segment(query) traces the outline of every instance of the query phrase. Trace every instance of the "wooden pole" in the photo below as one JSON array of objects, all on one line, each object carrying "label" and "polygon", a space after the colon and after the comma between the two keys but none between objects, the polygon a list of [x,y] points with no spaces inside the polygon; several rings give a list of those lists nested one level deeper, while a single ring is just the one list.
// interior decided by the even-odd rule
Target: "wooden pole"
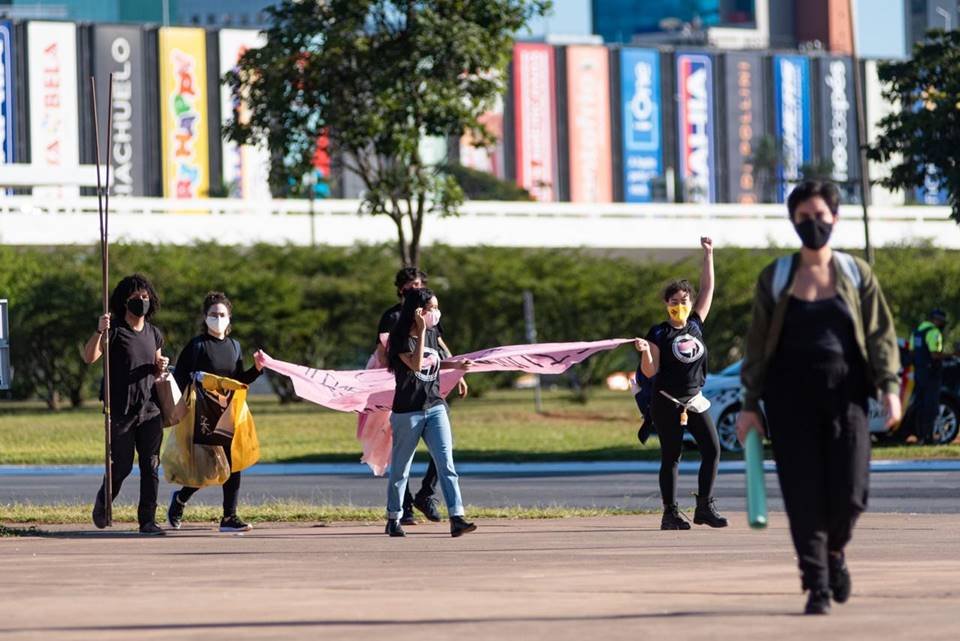
[{"label": "wooden pole", "polygon": [[858,152],[860,163],[860,185],[864,231],[865,252],[867,261],[873,266],[875,259],[875,254],[870,235],[870,220],[869,216],[870,192],[869,162],[866,152],[867,139],[866,130],[866,118],[863,93],[864,89],[858,54],[856,30],[857,26],[857,16],[854,5],[854,0],[848,0],[848,6],[851,28],[851,49],[853,65],[853,80],[855,87],[855,103],[857,123]]},{"label": "wooden pole", "polygon": [[[97,188],[99,220],[102,286],[102,306],[104,315],[109,314],[108,247],[108,236],[107,215],[104,188],[101,178],[100,167],[101,159],[99,122],[97,110],[97,98],[95,77],[91,76],[92,103],[95,137]],[[104,412],[105,473],[104,478],[104,502],[107,527],[112,525],[112,445],[111,422],[110,357],[109,330],[102,339],[104,381],[103,390]],[[112,112],[112,75],[108,92],[108,113]],[[107,179],[109,182],[109,159],[108,157]]]}]

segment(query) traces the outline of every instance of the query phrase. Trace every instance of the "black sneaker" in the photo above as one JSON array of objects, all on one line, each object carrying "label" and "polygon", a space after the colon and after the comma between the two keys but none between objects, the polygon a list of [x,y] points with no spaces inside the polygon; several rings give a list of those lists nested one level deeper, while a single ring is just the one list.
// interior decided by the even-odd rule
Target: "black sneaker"
[{"label": "black sneaker", "polygon": [[399,520],[395,519],[388,519],[388,521],[385,529],[385,533],[392,537],[405,537],[405,533],[403,529]]},{"label": "black sneaker", "polygon": [[412,508],[404,509],[402,516],[400,520],[400,524],[410,526],[419,524],[412,509]]},{"label": "black sneaker", "polygon": [[165,535],[165,531],[155,522],[151,521],[151,522],[144,524],[139,527],[139,533],[143,535],[152,535],[156,536],[161,535]]},{"label": "black sneaker", "polygon": [[107,527],[107,522],[105,505],[100,499],[99,494],[95,501],[92,512],[92,520],[94,525],[99,529],[103,529]]},{"label": "black sneaker", "polygon": [[173,491],[167,513],[167,520],[172,529],[177,530],[181,528],[185,504],[180,502],[178,496],[178,491]]},{"label": "black sneaker", "polygon": [[845,556],[841,553],[838,557],[833,554],[828,554],[829,564],[829,580],[830,588],[834,601],[841,604],[847,602],[852,592],[852,583],[850,573],[845,561]]},{"label": "black sneaker", "polygon": [[253,528],[249,523],[244,522],[236,515],[231,515],[229,516],[224,516],[221,520],[219,530],[221,532],[244,532],[252,530]]},{"label": "black sneaker", "polygon": [[467,533],[475,531],[478,527],[473,523],[468,522],[461,516],[450,516],[450,528],[452,537],[459,537]]},{"label": "black sneaker", "polygon": [[673,504],[664,507],[664,511],[661,522],[661,530],[687,530],[691,529],[691,525],[682,514],[679,510],[677,504]]},{"label": "black sneaker", "polygon": [[693,520],[694,524],[705,524],[711,527],[716,528],[727,527],[728,523],[727,519],[720,515],[716,508],[716,503],[714,498],[697,496],[697,506],[695,511]]},{"label": "black sneaker", "polygon": [[809,590],[808,600],[805,607],[804,614],[809,615],[824,615],[829,614],[831,608],[830,601],[830,591],[825,589]]},{"label": "black sneaker", "polygon": [[436,498],[418,495],[414,499],[413,504],[430,522],[440,522],[442,519],[439,509],[439,504]]}]

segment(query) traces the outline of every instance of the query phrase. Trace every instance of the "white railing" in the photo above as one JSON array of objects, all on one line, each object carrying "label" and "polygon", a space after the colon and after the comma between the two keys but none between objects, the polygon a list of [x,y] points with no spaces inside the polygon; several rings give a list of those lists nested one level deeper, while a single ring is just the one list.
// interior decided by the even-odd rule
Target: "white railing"
[{"label": "white railing", "polygon": [[[424,244],[439,242],[455,245],[476,245],[623,248],[694,248],[700,235],[712,235],[719,244],[748,247],[793,246],[797,238],[788,222],[784,205],[696,204],[598,204],[474,201],[463,204],[458,217],[432,218],[425,227]],[[312,205],[306,200],[274,200],[125,198],[114,196],[110,201],[113,238],[130,241],[184,243],[211,240],[232,244],[275,243],[349,245],[359,242],[392,242],[396,231],[390,218],[360,215],[358,200],[315,200]],[[0,196],[0,242],[7,244],[76,244],[96,242],[98,228],[95,216],[98,205],[95,196],[65,200],[23,196]],[[874,207],[870,209],[872,237],[877,246],[925,242],[960,250],[960,232],[947,207]],[[847,204],[843,208],[835,242],[840,246],[859,247],[864,240],[861,207]]]}]

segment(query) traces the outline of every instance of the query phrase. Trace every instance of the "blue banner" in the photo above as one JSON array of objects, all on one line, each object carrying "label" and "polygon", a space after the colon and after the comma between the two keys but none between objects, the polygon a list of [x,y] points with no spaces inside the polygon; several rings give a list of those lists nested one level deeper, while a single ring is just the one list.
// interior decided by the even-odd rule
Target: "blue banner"
[{"label": "blue banner", "polygon": [[781,55],[773,57],[773,68],[775,99],[775,133],[779,143],[782,157],[778,174],[780,186],[778,193],[780,202],[784,202],[791,191],[801,179],[801,167],[812,160],[812,136],[810,70],[810,62],[807,57],[796,55]]},{"label": "blue banner", "polygon": [[13,80],[14,59],[12,53],[12,39],[13,27],[11,21],[0,21],[0,163],[14,163],[14,150],[15,86]]},{"label": "blue banner", "polygon": [[652,181],[662,175],[662,132],[660,102],[660,66],[659,54],[656,50],[636,49],[627,48],[620,51],[620,97],[622,113],[622,125],[624,201],[637,203],[652,202],[653,197]]},{"label": "blue banner", "polygon": [[717,162],[714,135],[714,113],[713,62],[710,56],[703,54],[676,54],[678,110],[677,124],[678,128],[679,167],[684,202],[709,203],[716,202]]}]

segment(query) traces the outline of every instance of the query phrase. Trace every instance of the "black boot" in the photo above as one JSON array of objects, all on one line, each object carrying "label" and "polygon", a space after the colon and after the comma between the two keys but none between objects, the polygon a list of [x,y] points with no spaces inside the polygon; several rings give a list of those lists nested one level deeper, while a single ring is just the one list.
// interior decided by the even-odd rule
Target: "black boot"
[{"label": "black boot", "polygon": [[825,589],[809,589],[808,600],[803,614],[812,615],[822,615],[829,614],[831,608],[830,601],[830,591]]},{"label": "black boot", "polygon": [[478,527],[473,523],[468,522],[461,516],[450,516],[450,529],[452,537],[459,537],[467,533],[475,531]]},{"label": "black boot", "polygon": [[661,522],[661,530],[687,530],[691,529],[690,523],[683,517],[679,511],[677,504],[664,505],[664,511]]},{"label": "black boot", "polygon": [[438,503],[436,499],[430,496],[425,496],[418,493],[413,502],[414,507],[421,511],[428,520],[432,522],[440,522],[442,518],[438,507]]},{"label": "black boot", "polygon": [[178,491],[174,491],[171,496],[171,500],[168,508],[167,519],[172,529],[177,530],[181,528],[185,505],[185,504],[180,501]]},{"label": "black boot", "polygon": [[107,526],[106,509],[102,494],[98,494],[95,500],[92,512],[92,519],[95,526],[99,529],[103,529]]},{"label": "black boot", "polygon": [[398,519],[388,519],[388,521],[385,529],[385,533],[392,537],[405,537],[405,533]]},{"label": "black boot", "polygon": [[716,508],[715,499],[711,497],[705,497],[697,496],[697,505],[694,516],[694,524],[705,524],[715,528],[727,527],[728,523],[727,519],[720,515]]},{"label": "black boot", "polygon": [[838,555],[831,553],[828,556],[829,564],[829,582],[834,601],[841,604],[846,602],[850,597],[852,589],[852,584],[851,577],[842,552]]}]

